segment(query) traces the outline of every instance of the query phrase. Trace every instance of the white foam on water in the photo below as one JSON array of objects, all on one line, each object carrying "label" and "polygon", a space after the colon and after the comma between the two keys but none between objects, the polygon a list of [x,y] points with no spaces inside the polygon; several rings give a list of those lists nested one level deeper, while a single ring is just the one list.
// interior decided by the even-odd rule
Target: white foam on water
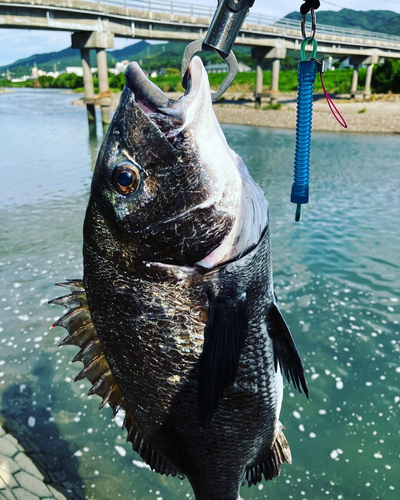
[{"label": "white foam on water", "polygon": [[116,444],[115,449],[118,453],[120,456],[125,457],[126,455],[126,450],[122,447],[117,445]]},{"label": "white foam on water", "polygon": [[29,427],[33,428],[34,427],[36,423],[36,419],[34,417],[30,416],[28,419],[28,423]]},{"label": "white foam on water", "polygon": [[139,468],[144,468],[151,469],[149,465],[143,462],[137,460],[133,460],[132,463]]}]

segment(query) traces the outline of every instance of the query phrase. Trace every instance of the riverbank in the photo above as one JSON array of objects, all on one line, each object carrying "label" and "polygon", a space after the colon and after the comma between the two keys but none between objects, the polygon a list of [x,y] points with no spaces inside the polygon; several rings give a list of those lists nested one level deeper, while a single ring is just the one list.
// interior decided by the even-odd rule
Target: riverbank
[{"label": "riverbank", "polygon": [[[374,101],[363,101],[351,100],[347,95],[334,97],[334,102],[344,117],[348,125],[348,129],[342,128],[334,118],[325,99],[324,95],[317,95],[314,103],[313,130],[318,131],[365,133],[395,133],[400,134],[400,95],[377,95]],[[213,105],[216,115],[220,123],[291,129],[295,129],[296,123],[296,93],[279,94],[279,109],[271,109],[267,101],[262,103],[261,109],[256,109],[252,93],[226,93],[223,100]],[[112,108],[115,109],[119,102],[120,94],[113,94]],[[72,101],[74,105],[84,106],[83,98]],[[177,99],[182,94],[176,93],[166,93],[170,98]]]}]

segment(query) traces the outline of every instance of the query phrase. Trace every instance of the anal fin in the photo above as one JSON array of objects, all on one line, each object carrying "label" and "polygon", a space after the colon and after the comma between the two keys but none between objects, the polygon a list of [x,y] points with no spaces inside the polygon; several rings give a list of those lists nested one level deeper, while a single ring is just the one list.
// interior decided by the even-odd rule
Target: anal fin
[{"label": "anal fin", "polygon": [[242,484],[243,485],[247,482],[249,487],[257,484],[262,481],[262,475],[267,480],[272,480],[280,475],[281,465],[284,463],[292,464],[292,459],[289,445],[281,429],[277,435],[272,448],[261,453],[257,460],[246,469]]},{"label": "anal fin", "polygon": [[304,373],[304,367],[289,329],[283,317],[276,300],[270,308],[268,315],[268,333],[273,341],[275,371],[280,366],[281,370],[284,374],[288,382],[292,382],[295,388],[301,393],[303,388],[304,393],[308,398],[308,388]]}]

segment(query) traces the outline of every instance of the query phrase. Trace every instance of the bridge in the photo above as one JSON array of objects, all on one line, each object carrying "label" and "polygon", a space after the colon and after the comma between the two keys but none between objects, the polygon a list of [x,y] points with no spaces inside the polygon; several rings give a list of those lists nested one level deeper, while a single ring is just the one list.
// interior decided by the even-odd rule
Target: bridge
[{"label": "bridge", "polygon": [[[88,107],[89,120],[93,119],[94,109],[94,93],[89,51],[95,48],[97,57],[103,122],[109,121],[109,111],[110,99],[106,96],[108,88],[106,49],[114,47],[114,37],[188,42],[204,37],[214,12],[214,8],[171,0],[100,0],[96,1],[76,0],[0,0],[0,28],[14,28],[35,30],[59,30],[72,32],[72,46],[81,50],[86,102]],[[351,94],[356,95],[358,82],[358,69],[360,65],[368,65],[364,96],[370,96],[373,65],[381,58],[391,58],[400,59],[400,37],[378,33],[317,24],[318,54],[342,58],[349,57],[354,68]],[[266,58],[273,59],[271,94],[278,93],[280,61],[286,57],[287,50],[299,50],[302,40],[299,22],[291,19],[279,19],[251,12],[247,18],[236,41],[236,45],[252,47],[253,56],[257,59],[256,94],[258,98],[262,95],[262,61]]]}]

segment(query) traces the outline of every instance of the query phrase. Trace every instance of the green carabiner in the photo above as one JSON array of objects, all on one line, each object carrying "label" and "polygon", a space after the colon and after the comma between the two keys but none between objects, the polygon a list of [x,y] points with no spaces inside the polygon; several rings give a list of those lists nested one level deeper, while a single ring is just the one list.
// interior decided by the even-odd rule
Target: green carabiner
[{"label": "green carabiner", "polygon": [[316,40],[309,37],[306,37],[302,43],[301,48],[301,57],[302,61],[306,61],[306,59],[305,48],[308,43],[312,43],[313,46],[312,59],[316,59],[318,45]]}]

